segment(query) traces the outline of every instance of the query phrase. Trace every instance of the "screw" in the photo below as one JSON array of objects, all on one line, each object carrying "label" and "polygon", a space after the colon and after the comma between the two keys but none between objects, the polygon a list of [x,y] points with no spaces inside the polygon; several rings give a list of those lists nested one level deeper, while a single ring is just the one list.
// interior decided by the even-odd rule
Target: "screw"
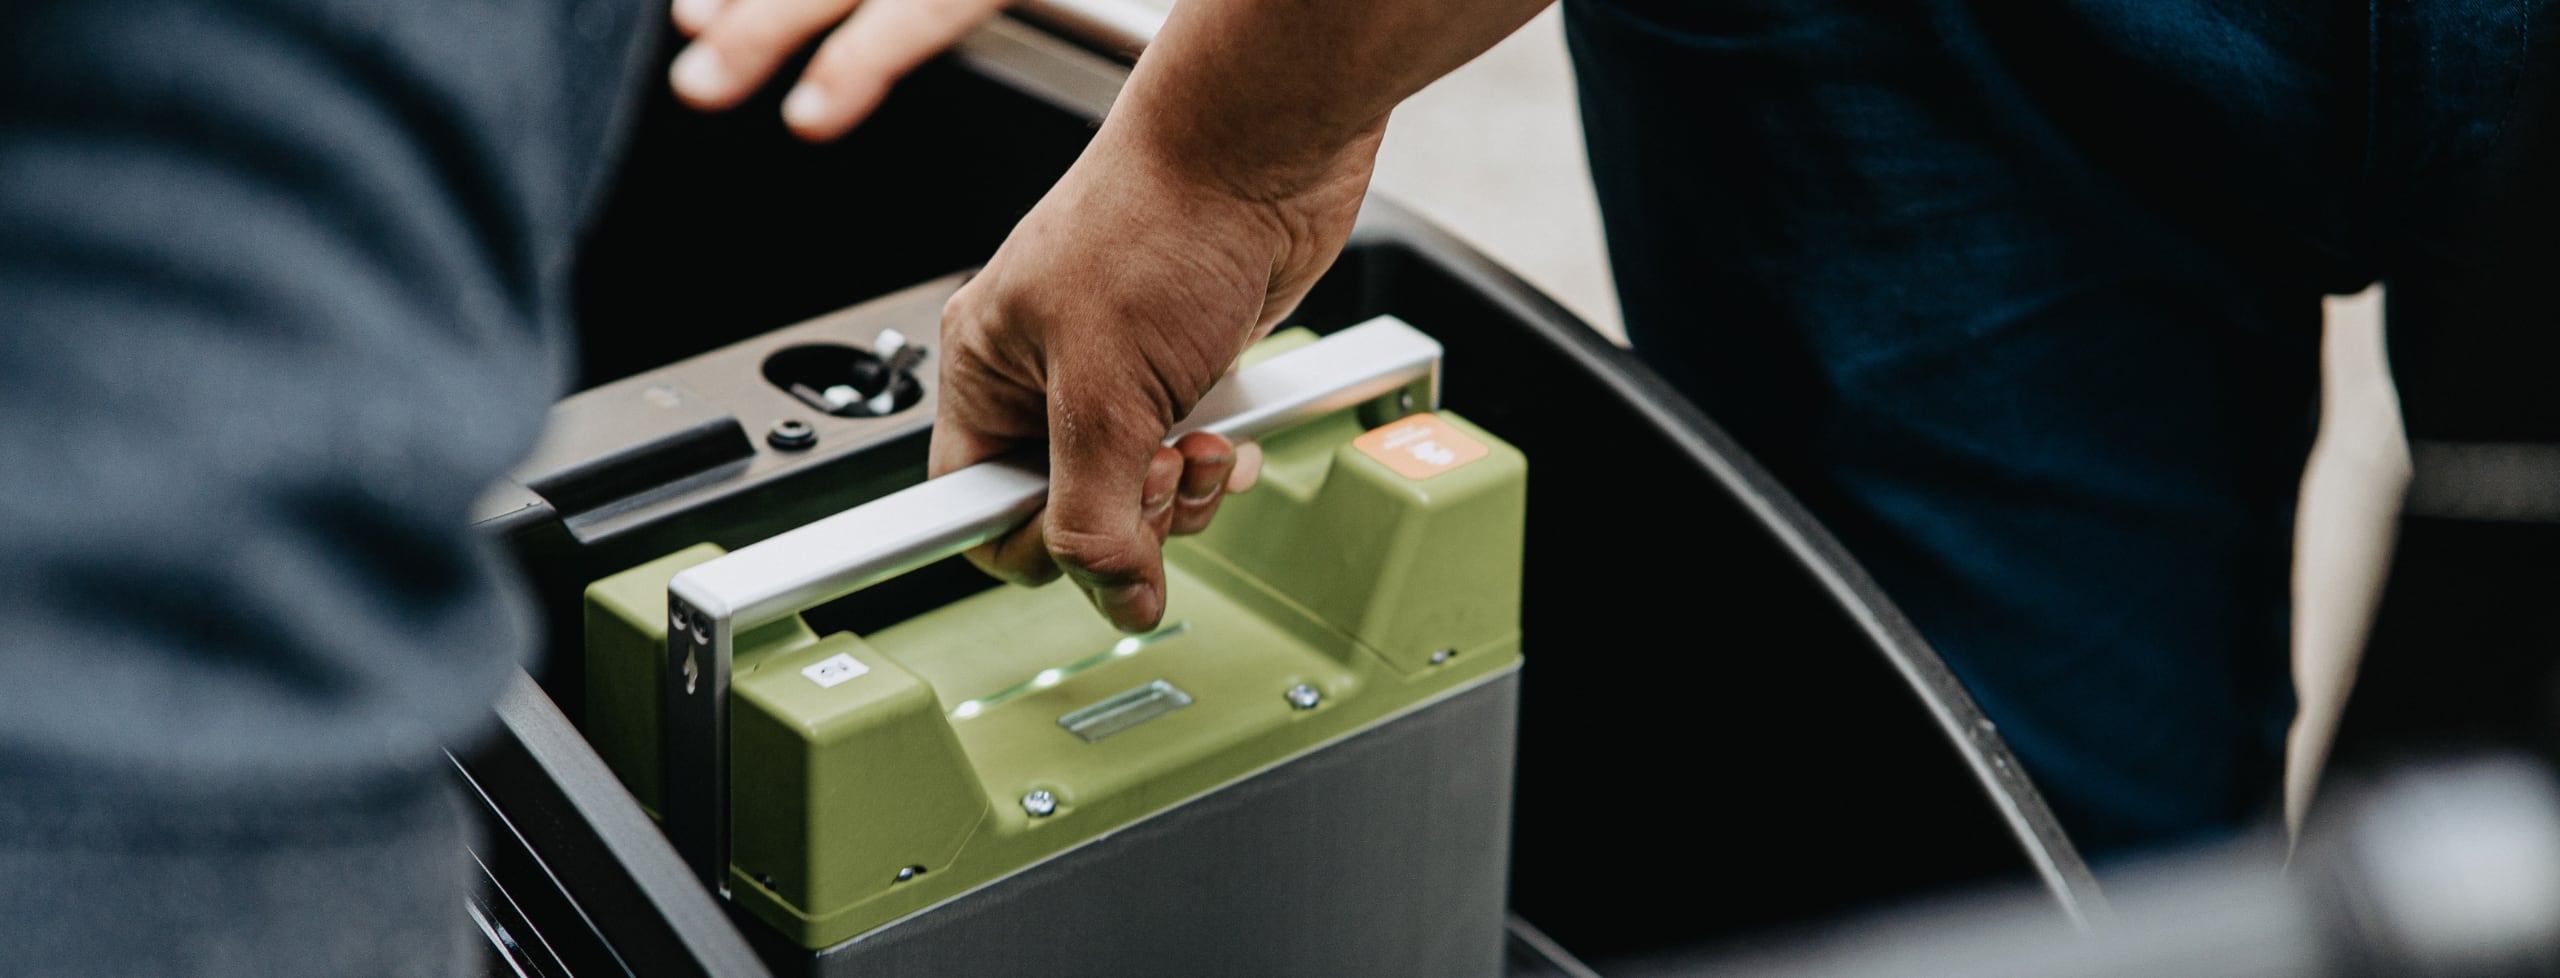
[{"label": "screw", "polygon": [[1397,409],[1400,414],[1411,414],[1414,409],[1414,400],[1412,392],[1409,388],[1397,391]]},{"label": "screw", "polygon": [[814,429],[805,422],[798,419],[785,419],[776,423],[769,431],[766,439],[772,447],[785,451],[801,451],[813,446],[817,439]]},{"label": "screw", "polygon": [[1435,652],[1429,657],[1430,664],[1435,665],[1445,664],[1458,653],[1453,649],[1443,649]]},{"label": "screw", "polygon": [[1044,818],[1053,814],[1057,807],[1057,800],[1053,793],[1045,789],[1029,791],[1021,800],[1021,804],[1026,813],[1035,818]]},{"label": "screw", "polygon": [[774,878],[769,874],[759,873],[754,878],[759,885],[769,890],[775,889],[776,884]]},{"label": "screw", "polygon": [[1302,711],[1314,709],[1322,702],[1322,694],[1317,688],[1307,684],[1298,684],[1285,691],[1284,698],[1294,709]]},{"label": "screw", "polygon": [[911,865],[898,870],[895,876],[895,882],[904,882],[909,881],[925,873],[927,869],[920,865]]}]

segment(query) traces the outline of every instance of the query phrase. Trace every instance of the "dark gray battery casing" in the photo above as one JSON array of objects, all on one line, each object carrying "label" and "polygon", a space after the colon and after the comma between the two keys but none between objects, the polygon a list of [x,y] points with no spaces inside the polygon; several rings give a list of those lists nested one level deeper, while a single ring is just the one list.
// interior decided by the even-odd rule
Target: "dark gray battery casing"
[{"label": "dark gray battery casing", "polygon": [[1019,871],[814,954],[742,914],[741,923],[778,975],[814,978],[1202,978],[1232,975],[1319,978],[1484,978],[1501,974],[1519,676],[1516,666]]}]

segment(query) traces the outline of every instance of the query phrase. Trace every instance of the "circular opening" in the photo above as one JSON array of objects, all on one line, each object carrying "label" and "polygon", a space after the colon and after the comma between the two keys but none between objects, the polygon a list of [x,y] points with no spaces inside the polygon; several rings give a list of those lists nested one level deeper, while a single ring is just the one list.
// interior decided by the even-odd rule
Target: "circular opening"
[{"label": "circular opening", "polygon": [[876,354],[838,344],[815,344],[789,347],[773,353],[765,360],[761,371],[768,381],[813,408],[838,417],[879,417],[914,407],[922,398],[922,386],[910,370],[891,369]]}]

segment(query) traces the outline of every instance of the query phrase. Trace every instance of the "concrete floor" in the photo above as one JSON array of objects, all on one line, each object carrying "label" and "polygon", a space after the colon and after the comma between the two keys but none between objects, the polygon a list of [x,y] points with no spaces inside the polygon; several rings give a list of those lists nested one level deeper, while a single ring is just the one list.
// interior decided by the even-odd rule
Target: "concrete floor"
[{"label": "concrete floor", "polygon": [[1608,336],[1623,342],[1623,332],[1584,149],[1570,66],[1563,46],[1560,8],[1551,7],[1502,44],[1408,100],[1392,117],[1372,187],[1425,215],[1496,258]]},{"label": "concrete floor", "polygon": [[[1394,115],[1374,186],[1451,229],[1546,291],[1611,338],[1624,339],[1586,163],[1558,11],[1552,8],[1498,47],[1422,92]],[[2287,816],[2298,819],[2333,734],[2388,558],[2390,533],[2409,467],[2394,396],[2383,367],[2378,293],[2330,301],[2330,328],[2324,353],[2324,425],[2306,476],[2297,538],[2295,668],[2301,699],[2287,787]]]}]

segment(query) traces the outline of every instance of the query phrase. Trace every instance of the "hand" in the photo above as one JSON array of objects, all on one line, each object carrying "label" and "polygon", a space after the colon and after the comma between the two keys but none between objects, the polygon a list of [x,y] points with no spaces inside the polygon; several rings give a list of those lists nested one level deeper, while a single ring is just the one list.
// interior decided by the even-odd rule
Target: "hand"
[{"label": "hand", "polygon": [[1355,219],[1377,145],[1374,131],[1340,157],[1299,176],[1248,185],[1188,168],[1115,117],[1062,180],[1022,221],[982,272],[948,302],[943,316],[939,408],[930,451],[934,475],[1021,447],[1046,443],[1052,488],[1045,510],[1008,537],[970,552],[973,563],[1019,584],[1044,582],[1064,571],[1117,627],[1132,632],[1155,628],[1165,608],[1161,547],[1166,535],[1205,528],[1225,492],[1247,489],[1258,473],[1258,450],[1197,433],[1167,448],[1161,440],[1251,343],[1292,310],[1339,252]]},{"label": "hand", "polygon": [[767,81],[786,58],[823,32],[841,23],[819,48],[781,108],[785,123],[797,136],[816,143],[836,139],[872,112],[894,82],[1007,5],[1001,0],[676,0],[672,12],[676,28],[695,40],[675,59],[669,83],[679,98],[698,110],[721,111],[737,105]]}]

